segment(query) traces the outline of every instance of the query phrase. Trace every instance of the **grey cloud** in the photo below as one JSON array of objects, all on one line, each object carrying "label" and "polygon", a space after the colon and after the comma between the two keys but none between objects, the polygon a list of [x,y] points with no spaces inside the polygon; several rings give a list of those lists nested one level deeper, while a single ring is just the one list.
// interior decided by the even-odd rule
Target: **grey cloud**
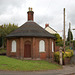
[{"label": "grey cloud", "polygon": [[26,0],[0,0],[0,15],[3,14],[4,14],[9,11],[13,11],[11,10],[15,8],[13,7],[17,8],[21,8],[21,7],[24,1],[24,5],[26,2]]},{"label": "grey cloud", "polygon": [[20,7],[18,6],[21,6],[21,4],[24,3],[22,2],[26,0],[0,0],[0,5],[10,6],[9,5]]},{"label": "grey cloud", "polygon": [[[63,16],[62,18],[63,14],[63,10],[64,6],[66,8],[66,12],[68,17],[68,20],[71,21],[73,26],[75,25],[75,9],[74,11],[75,7],[75,1],[73,0],[74,1],[70,0],[65,0],[67,1],[63,0],[39,0],[41,1],[37,0],[0,0],[0,24],[9,23],[9,22],[14,23],[21,25],[26,21],[27,21],[27,16],[26,18],[27,14],[26,13],[29,6],[32,7],[35,13],[34,17],[34,21],[38,23],[40,26],[41,24],[43,28],[45,23],[49,23],[51,27],[58,31],[63,29]],[[25,9],[25,13],[24,11]]]},{"label": "grey cloud", "polygon": [[44,24],[48,23],[53,20],[53,17],[52,16],[40,15],[36,15],[35,17],[35,21],[39,24],[46,23]]},{"label": "grey cloud", "polygon": [[75,11],[72,11],[68,16],[68,17],[72,24],[73,25],[75,26]]}]

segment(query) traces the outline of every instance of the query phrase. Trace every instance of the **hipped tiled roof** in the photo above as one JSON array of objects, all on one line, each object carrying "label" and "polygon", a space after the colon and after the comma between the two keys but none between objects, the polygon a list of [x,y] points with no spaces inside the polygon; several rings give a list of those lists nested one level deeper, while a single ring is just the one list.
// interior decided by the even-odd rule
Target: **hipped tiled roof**
[{"label": "hipped tiled roof", "polygon": [[32,21],[29,21],[25,23],[17,29],[8,35],[6,36],[9,37],[46,37],[55,38],[55,36],[54,36],[48,32],[39,25],[36,23]]}]

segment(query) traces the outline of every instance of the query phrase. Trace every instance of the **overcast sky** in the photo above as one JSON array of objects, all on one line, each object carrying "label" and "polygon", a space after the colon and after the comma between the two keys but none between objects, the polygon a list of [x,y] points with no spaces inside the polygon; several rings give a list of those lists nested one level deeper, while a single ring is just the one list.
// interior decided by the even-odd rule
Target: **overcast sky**
[{"label": "overcast sky", "polygon": [[[0,0],[0,25],[4,24],[5,22],[5,24],[12,23],[18,24],[18,26],[20,26],[27,21],[27,12],[29,7],[32,7],[34,12],[34,21],[38,23],[38,24],[44,28],[46,23],[48,23],[50,26],[51,27],[57,31],[61,36],[63,36],[63,32],[61,32],[63,29],[63,8],[67,9],[65,10],[66,14],[66,37],[67,35],[68,28],[69,26],[69,22],[71,22],[71,29],[75,28],[75,0]],[[75,38],[75,31],[72,30],[74,38]]]}]

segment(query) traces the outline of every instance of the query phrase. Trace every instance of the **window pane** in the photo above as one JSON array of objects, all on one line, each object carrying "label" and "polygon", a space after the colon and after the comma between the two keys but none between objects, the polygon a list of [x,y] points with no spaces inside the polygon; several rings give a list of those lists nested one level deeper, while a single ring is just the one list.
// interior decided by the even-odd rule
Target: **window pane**
[{"label": "window pane", "polygon": [[16,52],[16,41],[14,39],[12,42],[12,52]]},{"label": "window pane", "polygon": [[42,39],[39,43],[39,52],[45,52],[45,43]]},{"label": "window pane", "polygon": [[54,52],[54,46],[52,41],[52,52]]}]

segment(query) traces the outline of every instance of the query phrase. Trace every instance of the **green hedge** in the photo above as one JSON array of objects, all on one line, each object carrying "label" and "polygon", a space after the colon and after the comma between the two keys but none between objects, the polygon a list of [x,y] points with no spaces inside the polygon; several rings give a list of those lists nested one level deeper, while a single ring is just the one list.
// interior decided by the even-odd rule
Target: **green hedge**
[{"label": "green hedge", "polygon": [[[65,54],[62,50],[63,60],[65,59],[63,58],[69,58],[73,56],[73,50],[67,49],[65,52]],[[57,52],[54,53],[54,60],[59,63],[59,58],[60,54],[58,50]]]},{"label": "green hedge", "polygon": [[0,49],[0,54],[5,53],[6,53],[6,49]]}]

